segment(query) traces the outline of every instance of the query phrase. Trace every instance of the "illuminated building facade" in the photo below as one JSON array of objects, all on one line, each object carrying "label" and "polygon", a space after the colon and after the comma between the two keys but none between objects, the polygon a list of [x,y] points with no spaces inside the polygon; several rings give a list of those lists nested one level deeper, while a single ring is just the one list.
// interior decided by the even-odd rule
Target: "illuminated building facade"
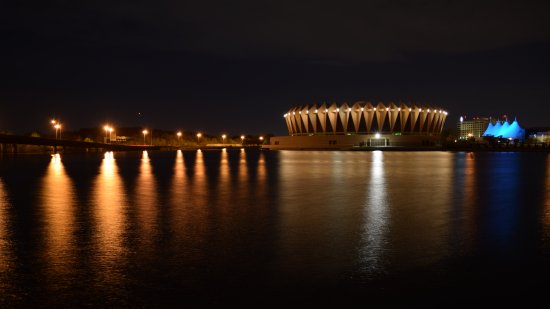
[{"label": "illuminated building facade", "polygon": [[439,143],[439,137],[442,130],[448,113],[441,108],[432,106],[400,103],[396,104],[392,102],[385,104],[381,102],[377,104],[361,101],[351,104],[346,103],[318,104],[300,106],[291,108],[284,116],[289,135],[272,137],[269,144],[264,148],[277,149],[343,149],[355,147],[412,146],[432,146]]},{"label": "illuminated building facade", "polygon": [[467,139],[471,138],[480,139],[483,135],[489,123],[489,118],[474,117],[474,118],[468,120],[465,116],[461,116],[458,125],[459,139]]}]

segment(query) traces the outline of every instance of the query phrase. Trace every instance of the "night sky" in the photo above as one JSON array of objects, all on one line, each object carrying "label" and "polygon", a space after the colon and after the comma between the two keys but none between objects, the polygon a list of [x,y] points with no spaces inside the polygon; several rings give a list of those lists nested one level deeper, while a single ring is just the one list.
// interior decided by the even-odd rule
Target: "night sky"
[{"label": "night sky", "polygon": [[210,134],[287,134],[283,115],[290,107],[313,103],[367,100],[376,101],[413,101],[442,107],[448,111],[447,127],[454,126],[460,116],[517,117],[522,127],[550,126],[550,1],[393,1],[285,1],[112,1],[2,1],[0,5],[0,26],[1,42],[0,130],[24,134],[32,131],[51,132],[48,120],[57,116],[64,124],[65,130],[77,130],[83,127],[98,127],[108,122],[116,126],[143,126],[172,130],[200,131]]}]

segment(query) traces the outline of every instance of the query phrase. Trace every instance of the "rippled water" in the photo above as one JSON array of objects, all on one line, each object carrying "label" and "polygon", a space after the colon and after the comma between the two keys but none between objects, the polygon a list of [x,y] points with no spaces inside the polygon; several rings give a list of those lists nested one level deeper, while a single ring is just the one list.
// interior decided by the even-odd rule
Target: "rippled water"
[{"label": "rippled water", "polygon": [[360,152],[303,151],[214,150],[208,151],[163,152],[8,156],[0,157],[0,307],[160,307],[194,304],[220,305],[234,303],[257,306],[305,304],[463,304],[481,298],[506,302],[507,298],[530,300],[540,297],[550,269],[550,156],[544,153]]}]

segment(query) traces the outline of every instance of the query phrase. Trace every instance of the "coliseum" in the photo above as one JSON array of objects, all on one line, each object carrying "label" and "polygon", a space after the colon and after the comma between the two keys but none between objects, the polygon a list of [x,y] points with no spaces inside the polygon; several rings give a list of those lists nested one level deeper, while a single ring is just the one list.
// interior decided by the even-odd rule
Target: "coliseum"
[{"label": "coliseum", "polygon": [[337,149],[359,147],[423,146],[433,146],[439,144],[439,137],[442,130],[448,113],[440,107],[411,103],[407,104],[403,103],[396,104],[392,102],[385,104],[381,102],[374,104],[370,102],[359,101],[353,104],[344,103],[340,104],[335,103],[318,105],[317,104],[294,107],[288,110],[283,116],[290,136],[277,136],[272,138],[266,148],[275,149]]}]

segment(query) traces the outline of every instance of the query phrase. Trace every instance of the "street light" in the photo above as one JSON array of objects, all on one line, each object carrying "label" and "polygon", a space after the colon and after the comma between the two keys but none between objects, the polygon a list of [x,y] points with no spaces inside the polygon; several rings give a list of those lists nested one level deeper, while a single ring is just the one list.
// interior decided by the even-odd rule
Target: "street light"
[{"label": "street light", "polygon": [[[61,124],[60,123],[56,123],[54,126],[55,130],[55,138],[58,139],[58,129],[60,132],[61,126]],[[61,137],[61,131],[59,134],[59,140]]]},{"label": "street light", "polygon": [[244,144],[244,142],[245,136],[243,135],[241,135],[240,139],[241,137],[241,143]]},{"label": "street light", "polygon": [[142,131],[144,138],[144,145],[146,145],[145,138],[148,133],[148,130],[144,130]]},{"label": "street light", "polygon": [[223,144],[225,144],[226,134],[222,134],[222,140]]},{"label": "street light", "polygon": [[180,139],[182,135],[182,133],[183,132],[179,131],[176,133],[178,142],[177,143],[179,147],[180,144]]},{"label": "street light", "polygon": [[259,138],[260,142],[263,142],[264,138],[265,137],[261,136]]},{"label": "street light", "polygon": [[61,129],[61,125],[57,120],[53,119],[50,122],[53,126],[55,130],[55,139],[58,139],[58,135],[57,131]]},{"label": "street light", "polygon": [[112,139],[112,135],[111,134],[114,130],[113,128],[108,125],[106,125],[105,124],[104,129],[106,133],[106,137],[105,135],[106,140],[108,138],[109,143],[110,143]]},{"label": "street light", "polygon": [[200,137],[203,135],[201,133],[197,133],[196,137],[197,135],[197,144],[200,145]]}]

